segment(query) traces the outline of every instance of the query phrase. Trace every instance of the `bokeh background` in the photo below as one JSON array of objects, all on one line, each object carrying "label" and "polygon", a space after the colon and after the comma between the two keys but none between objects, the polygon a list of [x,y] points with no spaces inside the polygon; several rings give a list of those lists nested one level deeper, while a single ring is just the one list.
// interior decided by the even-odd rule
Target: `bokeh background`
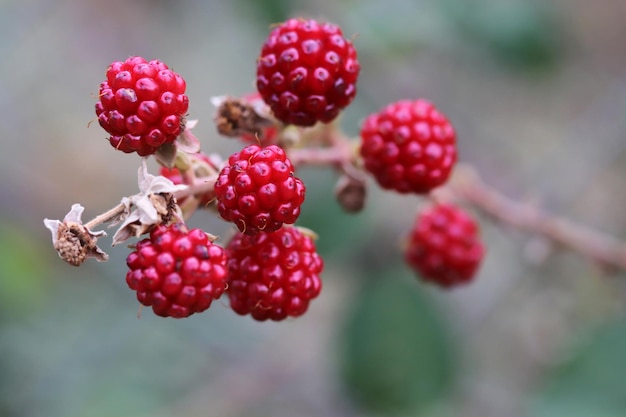
[{"label": "bokeh background", "polygon": [[[300,173],[308,185],[307,203],[300,223],[320,233],[319,248],[326,261],[323,291],[304,317],[281,323],[258,323],[230,312],[226,301],[217,302],[208,312],[181,321],[156,318],[147,308],[138,320],[136,299],[124,282],[126,248],[102,246],[112,257],[106,265],[90,262],[77,269],[64,264],[55,254],[42,218],[62,218],[74,201],[83,203],[88,218],[116,204],[122,196],[135,193],[138,157],[114,152],[94,118],[95,93],[109,63],[135,54],[163,60],[187,79],[191,117],[201,120],[195,131],[205,152],[231,153],[239,144],[217,136],[212,125],[211,95],[249,93],[253,88],[256,56],[270,24],[296,15],[332,20],[354,38],[362,67],[358,96],[341,121],[346,132],[356,135],[362,117],[400,98],[429,97],[457,126],[461,160],[474,165],[487,181],[505,194],[623,238],[626,231],[626,136],[626,2],[613,0],[293,0],[170,1],[0,0],[0,397],[0,416],[92,417],[399,416],[452,417],[614,417],[626,415],[626,320],[626,278],[623,272],[606,273],[577,254],[550,248],[543,240],[495,223],[477,212],[489,253],[474,284],[446,292],[419,283],[403,264],[398,245],[422,200],[371,189],[366,210],[355,217],[342,214],[332,200],[333,174],[308,169]],[[199,213],[190,223],[224,236],[229,226],[207,213]]]}]

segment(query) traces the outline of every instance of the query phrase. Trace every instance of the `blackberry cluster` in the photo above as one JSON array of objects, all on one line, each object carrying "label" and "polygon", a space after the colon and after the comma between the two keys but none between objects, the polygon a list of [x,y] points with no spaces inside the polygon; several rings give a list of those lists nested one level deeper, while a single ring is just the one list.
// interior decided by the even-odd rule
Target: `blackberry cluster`
[{"label": "blackberry cluster", "polygon": [[[151,307],[158,316],[180,318],[204,311],[226,291],[233,311],[260,321],[298,317],[306,312],[310,302],[320,294],[322,283],[320,278],[324,265],[311,234],[292,226],[298,219],[305,196],[305,187],[282,146],[336,146],[337,137],[318,140],[315,135],[326,130],[306,129],[320,122],[331,123],[354,98],[360,66],[354,46],[337,25],[304,19],[291,19],[274,27],[263,44],[256,64],[256,92],[239,99],[224,98],[215,118],[219,133],[240,139],[247,145],[233,154],[223,164],[197,150],[195,137],[185,130],[185,117],[189,106],[185,80],[161,61],[134,56],[108,66],[95,108],[99,123],[108,133],[111,145],[122,152],[147,156],[161,150],[156,156],[162,166],[159,177],[140,174],[140,194],[129,203],[133,212],[119,215],[129,230],[151,231],[148,237],[138,242],[127,258],[126,282],[142,305]],[[426,99],[396,101],[367,117],[361,127],[358,151],[345,158],[345,146],[328,162],[343,173],[336,192],[338,199],[351,213],[362,209],[365,196],[365,180],[354,173],[361,168],[370,173],[382,188],[403,193],[427,194],[447,181],[457,160],[456,131],[445,115]],[[446,287],[471,282],[485,253],[475,221],[459,207],[440,203],[420,213],[410,231],[404,258],[422,279]],[[198,229],[189,230],[179,217],[184,216],[174,202],[181,185],[194,186],[205,179],[195,196],[203,207],[215,201],[220,217],[236,226],[239,232],[223,248],[213,243],[214,237]],[[107,255],[95,245],[96,237],[103,234],[84,229],[85,237],[71,242],[91,242],[84,254],[104,261]],[[143,218],[153,218],[159,201],[171,201],[174,208],[168,220],[142,223]],[[54,234],[64,227],[62,222],[46,221]],[[82,206],[70,213],[77,223]],[[175,203],[184,203],[187,194]],[[179,139],[174,146],[162,147]],[[172,216],[179,219],[168,225]]]}]

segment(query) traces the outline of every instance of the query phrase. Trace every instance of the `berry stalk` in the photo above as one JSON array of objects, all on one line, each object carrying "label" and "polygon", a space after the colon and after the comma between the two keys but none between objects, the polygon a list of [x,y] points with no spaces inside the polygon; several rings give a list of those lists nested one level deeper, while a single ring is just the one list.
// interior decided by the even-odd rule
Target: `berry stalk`
[{"label": "berry stalk", "polygon": [[[183,189],[174,192],[174,197],[179,200],[195,195],[203,194],[211,192],[214,188],[217,175],[212,175],[205,177],[199,177],[193,176],[193,183],[189,184]],[[108,223],[117,219],[125,212],[127,205],[122,202],[111,208],[103,213],[96,216],[83,225],[87,228],[91,229],[102,224]]]},{"label": "berry stalk", "polygon": [[[528,204],[506,197],[484,182],[474,168],[469,165],[457,163],[455,174],[447,184],[434,190],[429,197],[437,201],[459,200],[476,208],[495,219],[521,230],[542,236],[559,245],[579,253],[605,267],[615,269],[626,270],[626,245],[614,237],[559,216],[548,213]],[[325,148],[313,147],[290,149],[289,156],[295,166],[306,165],[340,167],[362,173],[355,159],[351,140],[336,129],[321,129],[319,141],[332,145]]]},{"label": "berry stalk", "polygon": [[616,269],[626,270],[626,245],[615,237],[577,223],[563,217],[548,213],[533,206],[515,200],[505,196],[484,182],[471,166],[458,164],[456,174],[448,184],[435,192],[434,198],[442,200],[461,200],[474,206],[493,218],[519,229],[542,236],[557,244],[581,254],[605,267]]}]

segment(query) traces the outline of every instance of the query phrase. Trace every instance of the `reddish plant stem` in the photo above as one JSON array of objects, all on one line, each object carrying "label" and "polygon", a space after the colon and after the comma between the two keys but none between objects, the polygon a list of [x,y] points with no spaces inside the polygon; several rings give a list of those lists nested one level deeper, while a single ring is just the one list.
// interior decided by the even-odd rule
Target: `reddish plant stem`
[{"label": "reddish plant stem", "polygon": [[217,179],[217,175],[212,175],[207,177],[198,177],[194,176],[193,183],[183,190],[175,192],[174,195],[177,199],[181,199],[193,195],[200,195],[205,194],[210,192],[214,189],[215,183]]},{"label": "reddish plant stem", "polygon": [[[459,164],[456,174],[449,183],[432,194],[435,200],[442,196],[446,199],[461,200],[474,206],[492,217],[521,230],[542,236],[561,246],[577,252],[606,267],[626,270],[626,244],[612,236],[584,226],[562,217],[542,211],[533,206],[508,198],[484,182],[472,168]],[[317,166],[330,165],[347,173],[356,172],[363,173],[355,164],[351,142],[332,128],[324,131],[328,136],[323,141],[331,146],[327,148],[311,148],[295,149],[290,152],[290,157],[294,165],[313,165]]]},{"label": "reddish plant stem", "polygon": [[469,203],[494,218],[519,229],[543,236],[564,247],[577,252],[606,267],[626,270],[626,244],[612,236],[574,222],[565,218],[542,211],[535,207],[509,198],[487,185],[471,167],[459,164],[455,177],[440,191],[449,195],[443,198],[449,197]]},{"label": "reddish plant stem", "polygon": [[[459,164],[454,177],[444,186],[431,193],[433,200],[459,200],[472,205],[492,217],[521,230],[540,235],[564,247],[575,251],[605,266],[626,270],[626,244],[611,236],[573,222],[567,219],[539,210],[534,206],[510,199],[485,183],[472,168]],[[324,167],[329,166],[342,173],[364,182],[365,175],[358,163],[353,142],[333,126],[328,126],[316,132],[318,146],[287,149],[288,155],[294,166],[308,165]],[[178,199],[194,195],[201,195],[213,190],[217,175],[197,178],[191,169],[183,173],[190,184],[186,189],[176,192],[174,196]],[[91,228],[114,219],[126,208],[120,204],[89,221],[85,226]]]},{"label": "reddish plant stem", "polygon": [[83,225],[88,229],[92,230],[91,229],[101,224],[106,223],[112,220],[117,217],[124,212],[125,208],[124,204],[121,203],[116,206],[101,214],[95,217]]},{"label": "reddish plant stem", "polygon": [[354,145],[356,142],[341,134],[334,125],[330,125],[325,128],[320,130],[319,142],[326,144],[328,147],[315,147],[297,148],[288,150],[288,155],[294,166],[306,165],[319,166],[331,166],[338,171],[351,177],[357,180],[365,181],[365,176],[363,171],[356,166],[355,149]]},{"label": "reddish plant stem", "polygon": [[340,151],[337,147],[330,147],[326,148],[298,148],[289,150],[288,154],[289,158],[294,166],[308,165],[319,166],[332,166],[338,168],[342,166],[346,161],[346,157],[345,153]]}]

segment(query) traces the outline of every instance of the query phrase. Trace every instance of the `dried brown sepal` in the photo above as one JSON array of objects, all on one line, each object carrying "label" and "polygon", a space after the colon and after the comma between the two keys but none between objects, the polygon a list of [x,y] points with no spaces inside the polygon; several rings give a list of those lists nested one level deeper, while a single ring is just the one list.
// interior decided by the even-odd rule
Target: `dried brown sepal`
[{"label": "dried brown sepal", "polygon": [[263,134],[263,129],[274,124],[275,122],[258,111],[257,107],[247,101],[236,98],[226,97],[217,97],[212,100],[217,107],[217,112],[215,118],[215,123],[219,134],[229,137],[238,137],[244,134],[250,134],[259,136]]},{"label": "dried brown sepal", "polygon": [[177,138],[175,143],[178,149],[183,152],[191,154],[196,153],[200,151],[200,142],[198,138],[190,130],[197,124],[197,120],[193,120],[187,122],[185,127],[181,134]]},{"label": "dried brown sepal", "polygon": [[44,224],[52,232],[52,237],[53,245],[59,256],[65,261],[74,266],[79,266],[88,258],[92,257],[101,262],[108,260],[108,255],[97,246],[97,238],[106,235],[104,231],[93,232],[83,225],[81,219],[82,213],[85,209],[79,204],[74,204],[71,209],[62,222],[58,220],[44,219]]},{"label": "dried brown sepal", "polygon": [[151,231],[156,225],[169,223],[174,218],[182,218],[182,214],[174,196],[175,191],[186,189],[186,185],[175,185],[168,179],[162,176],[155,176],[148,173],[146,164],[144,160],[138,172],[139,194],[123,198],[121,202],[126,208],[117,220],[123,222],[113,237],[112,245],[114,246],[127,240],[132,237],[138,237]]},{"label": "dried brown sepal", "polygon": [[367,190],[365,182],[363,180],[354,178],[348,175],[342,175],[337,182],[335,189],[335,193],[337,200],[343,209],[345,211],[349,213],[359,213],[364,207],[366,198]]},{"label": "dried brown sepal", "polygon": [[128,217],[126,221],[119,229],[114,236],[112,246],[116,245],[127,240],[132,237],[138,237],[144,234],[150,233],[158,224],[169,224],[175,216],[181,218],[181,214],[177,215],[179,208],[172,193],[162,193],[160,194],[150,194],[147,199],[156,211],[156,215],[155,220],[150,219],[146,222],[146,217],[142,218],[137,210],[136,210]]},{"label": "dried brown sepal", "polygon": [[172,169],[175,165],[176,157],[178,153],[177,147],[175,143],[166,143],[159,147],[154,154],[155,158],[159,164],[163,166]]}]

